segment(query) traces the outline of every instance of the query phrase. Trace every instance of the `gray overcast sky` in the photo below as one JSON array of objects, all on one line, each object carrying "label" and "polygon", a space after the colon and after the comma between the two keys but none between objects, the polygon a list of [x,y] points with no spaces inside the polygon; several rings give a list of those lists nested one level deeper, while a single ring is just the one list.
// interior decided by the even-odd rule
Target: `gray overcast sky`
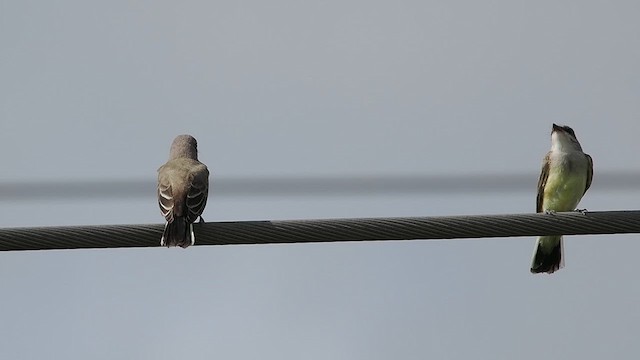
[{"label": "gray overcast sky", "polygon": [[[534,212],[536,175],[532,176],[530,193],[392,195],[324,197],[216,197],[215,177],[279,176],[429,175],[538,173],[542,158],[549,147],[551,122],[571,125],[595,164],[594,183],[580,205],[591,210],[638,209],[640,192],[610,192],[598,189],[598,172],[639,169],[640,71],[640,4],[635,1],[328,1],[307,3],[294,1],[20,1],[0,0],[0,145],[3,166],[0,181],[154,179],[175,135],[187,132],[199,139],[200,158],[212,171],[213,190],[204,216],[207,221],[378,216],[414,216]],[[637,266],[638,235],[567,237],[566,268],[551,276],[529,274],[534,238],[334,244],[22,252],[0,254],[0,357],[4,359],[66,358],[71,359],[212,359],[538,359],[549,356],[566,359],[636,358],[640,355]],[[145,198],[3,203],[0,226],[153,223],[163,220],[153,197]]]}]

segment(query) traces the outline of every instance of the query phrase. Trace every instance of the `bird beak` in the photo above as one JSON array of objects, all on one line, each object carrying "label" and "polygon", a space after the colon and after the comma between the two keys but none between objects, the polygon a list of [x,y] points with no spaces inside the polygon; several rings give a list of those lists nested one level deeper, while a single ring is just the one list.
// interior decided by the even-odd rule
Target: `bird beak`
[{"label": "bird beak", "polygon": [[554,123],[552,127],[552,133],[556,131],[561,131],[563,130],[561,126],[559,126]]}]

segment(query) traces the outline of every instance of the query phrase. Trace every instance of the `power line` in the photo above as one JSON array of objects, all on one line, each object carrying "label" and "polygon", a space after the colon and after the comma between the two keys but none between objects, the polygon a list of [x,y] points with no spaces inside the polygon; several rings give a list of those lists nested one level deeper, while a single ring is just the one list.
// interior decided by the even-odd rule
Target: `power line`
[{"label": "power line", "polygon": [[[299,243],[357,241],[436,239],[508,237],[566,234],[570,235],[640,233],[640,210],[627,211],[589,212],[585,214],[577,212],[525,214],[455,216],[437,217],[326,219],[322,220],[245,221],[233,222],[212,222],[195,225],[196,245],[221,245]],[[0,251],[96,248],[145,247],[158,247],[163,228],[162,224],[140,225],[77,226],[21,228],[10,228],[0,229]]]},{"label": "power line", "polygon": [[[382,176],[378,175],[342,177],[258,177],[254,178],[232,177],[215,177],[211,179],[213,196],[332,196],[385,194],[448,193],[477,193],[536,192],[538,174],[529,173],[519,174],[487,175],[462,175],[430,176],[424,175]],[[50,181],[28,182],[6,182],[0,184],[0,201],[95,199],[100,198],[150,198],[155,196],[156,182],[151,180],[101,180],[97,181]],[[595,174],[593,189],[627,191],[640,189],[640,172],[610,172]]]}]

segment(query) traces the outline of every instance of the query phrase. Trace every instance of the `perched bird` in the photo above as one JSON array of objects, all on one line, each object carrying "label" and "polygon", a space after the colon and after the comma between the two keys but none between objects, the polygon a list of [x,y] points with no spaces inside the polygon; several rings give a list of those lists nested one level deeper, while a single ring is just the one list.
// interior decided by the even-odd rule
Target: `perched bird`
[{"label": "perched bird", "polygon": [[[543,160],[542,170],[539,180],[536,207],[536,212],[550,213],[575,210],[579,202],[592,183],[593,169],[592,158],[583,152],[574,132],[570,127],[553,124],[551,136],[551,148]],[[563,241],[561,236],[539,236],[536,242],[531,267],[531,273],[540,273],[545,272],[550,274],[564,266]]]},{"label": "perched bird", "polygon": [[160,246],[180,246],[185,248],[195,243],[195,236],[193,230],[193,223],[200,217],[206,205],[208,194],[209,171],[205,165],[198,161],[196,139],[189,135],[179,135],[174,140],[171,146],[169,160],[158,169],[158,180],[157,195],[161,213],[167,219]]}]

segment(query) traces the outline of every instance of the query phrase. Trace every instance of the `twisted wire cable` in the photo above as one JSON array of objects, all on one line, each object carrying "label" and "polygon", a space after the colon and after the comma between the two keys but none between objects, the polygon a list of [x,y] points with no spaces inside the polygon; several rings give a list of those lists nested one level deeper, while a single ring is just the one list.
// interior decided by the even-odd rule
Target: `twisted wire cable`
[{"label": "twisted wire cable", "polygon": [[[581,212],[488,215],[425,217],[368,218],[305,220],[215,222],[194,224],[197,245],[229,245],[361,241],[474,238],[536,236],[543,235],[574,235],[640,233],[640,210],[633,211]],[[159,247],[164,224],[144,224],[138,225],[75,226],[16,228],[0,229],[0,251],[64,249],[142,247]]]}]

